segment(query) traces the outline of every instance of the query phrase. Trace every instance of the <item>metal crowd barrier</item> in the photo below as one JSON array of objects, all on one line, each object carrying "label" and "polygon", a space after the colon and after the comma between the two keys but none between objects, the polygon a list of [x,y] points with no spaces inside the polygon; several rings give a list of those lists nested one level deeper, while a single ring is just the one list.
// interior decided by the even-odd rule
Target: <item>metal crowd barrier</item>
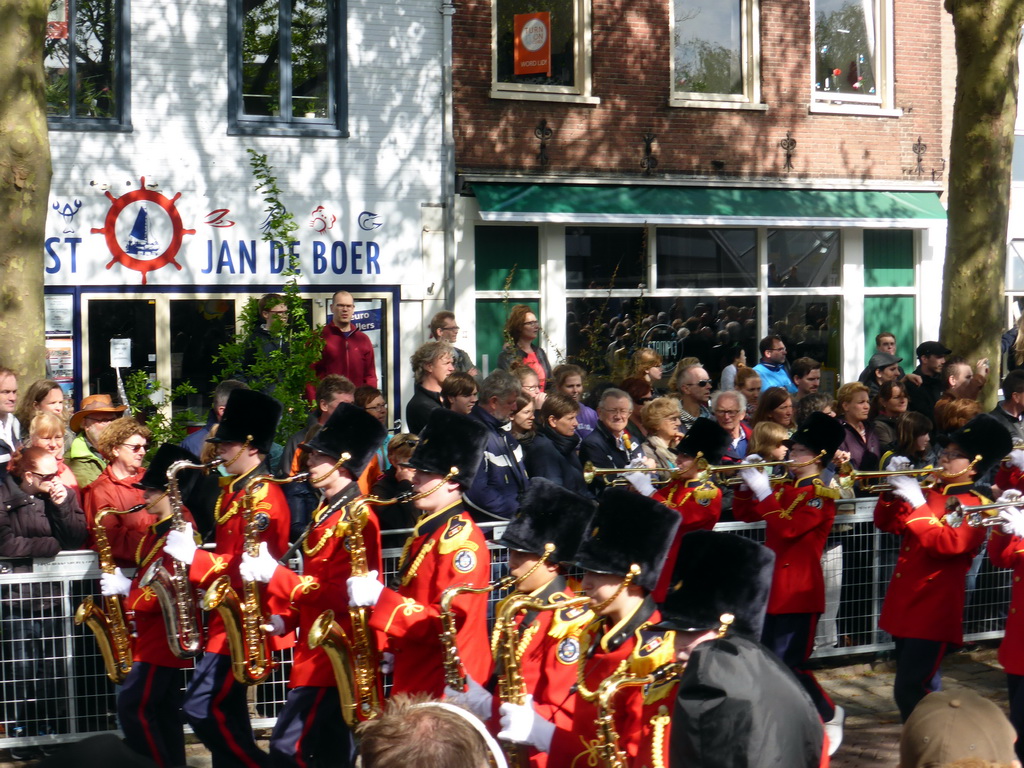
[{"label": "metal crowd barrier", "polygon": [[[99,594],[99,572],[95,553],[88,551],[63,552],[53,558],[0,562],[0,688],[3,692],[0,749],[32,745],[48,746],[78,740],[92,734],[116,730],[115,687],[108,679],[91,630],[73,624],[74,611],[85,596]],[[827,608],[819,624],[814,657],[835,659],[891,649],[891,639],[877,627],[877,619],[897,555],[897,539],[874,528],[872,521],[874,498],[838,501],[839,513],[823,559],[827,589]],[[1011,572],[993,568],[983,553],[969,578],[964,641],[1001,638],[1010,596]],[[292,656],[288,651],[268,681],[251,689],[250,704],[254,728],[270,728],[285,700]],[[386,579],[395,576],[402,547],[389,545],[403,541],[408,531],[392,531],[385,534],[384,565]],[[764,523],[722,522],[715,528],[764,541]],[[507,550],[491,540],[492,573],[496,578],[507,566]],[[499,537],[504,524],[485,524],[489,538]],[[183,670],[182,685],[187,685],[192,670]],[[492,594],[491,605],[500,597]]]}]

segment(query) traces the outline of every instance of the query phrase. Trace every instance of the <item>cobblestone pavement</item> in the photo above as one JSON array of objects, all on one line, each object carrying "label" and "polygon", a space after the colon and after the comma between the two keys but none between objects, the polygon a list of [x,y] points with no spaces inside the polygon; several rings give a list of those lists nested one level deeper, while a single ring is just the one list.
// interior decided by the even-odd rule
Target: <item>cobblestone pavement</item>
[{"label": "cobblestone pavement", "polygon": [[[898,746],[901,724],[892,694],[894,666],[890,661],[863,659],[843,666],[825,667],[816,671],[820,683],[847,712],[844,741],[830,763],[833,768],[895,768],[898,761]],[[1004,674],[996,659],[995,644],[988,644],[967,652],[960,652],[947,657],[943,664],[943,685],[946,690],[970,689],[994,701],[1006,712],[1007,700]],[[210,768],[211,760],[208,752],[199,743],[188,746],[189,765],[193,768]],[[20,768],[34,763],[12,761],[6,753],[0,752],[0,768]],[[266,750],[266,741],[260,744]]]}]

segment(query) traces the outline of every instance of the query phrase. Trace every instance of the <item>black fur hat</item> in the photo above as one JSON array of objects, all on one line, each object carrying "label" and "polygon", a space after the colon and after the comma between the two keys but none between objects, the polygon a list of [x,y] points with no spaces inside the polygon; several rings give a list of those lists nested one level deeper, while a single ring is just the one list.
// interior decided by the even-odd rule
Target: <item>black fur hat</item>
[{"label": "black fur hat", "polygon": [[845,438],[845,431],[843,425],[835,418],[820,412],[813,412],[786,443],[790,446],[796,443],[806,447],[816,454],[825,451],[821,462],[827,465]]},{"label": "black fur hat", "polygon": [[359,478],[383,443],[386,433],[384,426],[366,410],[348,403],[340,403],[319,431],[307,442],[301,443],[299,447],[305,450],[314,450],[337,459],[346,453],[351,457],[341,464],[355,479]]},{"label": "black fur hat", "polygon": [[552,563],[572,561],[577,549],[597,506],[594,500],[575,493],[545,478],[532,478],[515,517],[500,538],[501,543],[512,549],[537,555],[543,554],[546,543],[554,543],[555,549],[548,560]]},{"label": "black fur hat", "polygon": [[735,617],[730,631],[756,641],[760,638],[772,580],[775,558],[774,552],[750,539],[729,533],[709,531],[694,531],[682,537],[668,594],[661,608],[662,618],[659,628],[687,631],[719,628],[722,614],[730,613]]},{"label": "black fur hat", "polygon": [[625,576],[633,563],[640,567],[640,573],[632,582],[651,592],[655,588],[681,520],[679,513],[652,499],[620,488],[608,488],[601,496],[599,505],[585,537],[576,554],[574,564],[591,572]]},{"label": "black fur hat", "polygon": [[675,449],[677,454],[684,454],[695,458],[699,455],[712,465],[719,465],[731,441],[730,434],[715,421],[705,418],[698,418],[690,427],[686,434],[680,441]]},{"label": "black fur hat", "polygon": [[272,397],[261,392],[247,389],[236,389],[231,391],[220,423],[215,436],[208,438],[207,442],[229,442],[248,443],[262,453],[269,453],[283,409],[281,403]]},{"label": "black fur hat", "polygon": [[982,475],[1011,452],[1013,445],[1013,441],[1006,427],[995,417],[987,413],[977,415],[960,429],[952,433],[942,442],[944,446],[955,442],[972,461],[977,455],[982,457],[975,466],[977,477]]},{"label": "black fur hat", "polygon": [[[167,472],[173,463],[180,461],[186,461],[199,464],[199,459],[191,453],[177,445],[169,443],[163,443],[158,448],[141,480],[133,484],[135,488],[163,491],[167,489],[168,480]],[[192,485],[198,478],[201,470],[195,469],[181,469],[176,475],[182,497],[186,496]]]},{"label": "black fur hat", "polygon": [[453,480],[459,483],[465,491],[471,486],[475,475],[481,465],[487,438],[487,427],[480,421],[444,408],[437,408],[431,411],[426,425],[419,434],[419,441],[407,465],[428,473],[446,476],[453,468],[458,471]]}]

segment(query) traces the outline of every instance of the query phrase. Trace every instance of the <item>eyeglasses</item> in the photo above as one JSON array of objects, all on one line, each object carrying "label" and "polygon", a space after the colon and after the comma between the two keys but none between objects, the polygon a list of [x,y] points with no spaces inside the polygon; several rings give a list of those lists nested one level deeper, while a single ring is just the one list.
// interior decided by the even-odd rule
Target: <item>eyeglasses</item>
[{"label": "eyeglasses", "polygon": [[540,388],[539,383],[535,385],[522,385],[522,389],[527,391],[534,392],[539,392]]},{"label": "eyeglasses", "polygon": [[730,417],[738,415],[740,412],[738,409],[734,410],[730,410],[716,409],[715,413],[722,416],[730,416]]},{"label": "eyeglasses", "polygon": [[938,457],[941,460],[945,460],[968,459],[968,456],[958,451],[945,450],[940,453]]},{"label": "eyeglasses", "polygon": [[523,323],[524,326],[539,326],[539,321],[535,320],[533,321],[528,321]]},{"label": "eyeglasses", "polygon": [[385,402],[377,405],[367,406],[366,405],[365,410],[386,411],[387,407],[387,403]]},{"label": "eyeglasses", "polygon": [[145,452],[149,446],[146,444],[137,444],[121,443],[120,446],[127,448],[133,452],[137,453],[140,452]]},{"label": "eyeglasses", "polygon": [[443,332],[448,332],[450,331],[457,332],[461,329],[460,328],[459,326],[453,326],[449,327],[444,327],[440,329]]},{"label": "eyeglasses", "polygon": [[83,419],[87,422],[98,423],[109,423],[116,420],[116,417],[111,416],[97,417],[88,416]]},{"label": "eyeglasses", "polygon": [[612,409],[600,408],[601,411],[610,415],[627,416],[632,413],[632,409],[621,408],[617,409]]},{"label": "eyeglasses", "polygon": [[691,383],[689,386],[693,386],[704,387],[711,386],[713,380],[707,379],[702,379]]},{"label": "eyeglasses", "polygon": [[288,314],[288,310],[268,310],[269,315],[270,314],[277,315],[286,315]]},{"label": "eyeglasses", "polygon": [[44,483],[53,481],[60,473],[56,472],[48,474],[43,474],[33,471],[32,470],[32,474],[36,477],[38,481]]}]

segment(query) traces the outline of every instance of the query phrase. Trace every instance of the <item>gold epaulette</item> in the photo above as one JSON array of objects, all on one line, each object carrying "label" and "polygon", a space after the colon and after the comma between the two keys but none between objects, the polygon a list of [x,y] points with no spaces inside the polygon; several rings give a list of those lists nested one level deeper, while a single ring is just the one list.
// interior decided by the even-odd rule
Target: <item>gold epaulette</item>
[{"label": "gold epaulette", "polygon": [[630,656],[629,663],[630,674],[641,677],[649,675],[657,668],[674,660],[675,653],[674,648],[675,631],[669,630],[660,631],[642,630],[638,633],[638,642]]},{"label": "gold epaulette", "polygon": [[972,490],[971,493],[979,499],[981,504],[988,504],[993,503],[992,500],[975,490]]},{"label": "gold epaulette", "polygon": [[679,682],[679,677],[670,677],[654,684],[644,687],[644,705],[651,705],[666,699],[674,698],[675,692]]},{"label": "gold epaulette", "polygon": [[470,540],[473,528],[473,524],[457,516],[450,519],[439,541],[439,554],[444,555],[462,549],[476,550],[479,546]]},{"label": "gold epaulette", "polygon": [[707,502],[715,499],[718,494],[718,487],[709,481],[705,481],[698,486],[693,491],[693,495],[698,502]]},{"label": "gold epaulette", "polygon": [[821,498],[838,499],[841,497],[841,491],[825,485],[821,480],[816,478],[813,482],[816,496]]},{"label": "gold epaulette", "polygon": [[[571,606],[554,610],[548,634],[551,638],[560,639],[573,635],[577,635],[596,617],[586,606]],[[550,598],[550,603],[567,601],[571,598],[564,593],[557,593]]]}]

